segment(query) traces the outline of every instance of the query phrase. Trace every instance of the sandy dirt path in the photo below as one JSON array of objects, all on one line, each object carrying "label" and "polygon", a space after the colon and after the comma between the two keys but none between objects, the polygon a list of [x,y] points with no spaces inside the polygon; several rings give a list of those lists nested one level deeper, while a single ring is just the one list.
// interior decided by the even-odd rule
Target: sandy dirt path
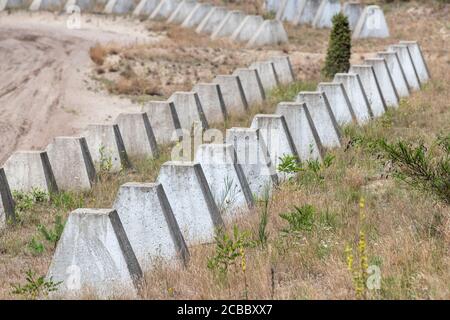
[{"label": "sandy dirt path", "polygon": [[149,32],[136,20],[98,16],[82,16],[81,29],[75,30],[66,28],[67,16],[50,13],[39,13],[17,12],[12,14],[0,13],[0,166],[14,150],[43,149],[56,135],[71,135],[81,132],[88,123],[99,123],[112,121],[119,112],[136,110],[140,107],[125,99],[121,99],[91,88],[92,81],[89,76],[92,66],[88,51],[96,43],[114,42],[122,44],[159,41],[158,35]]}]

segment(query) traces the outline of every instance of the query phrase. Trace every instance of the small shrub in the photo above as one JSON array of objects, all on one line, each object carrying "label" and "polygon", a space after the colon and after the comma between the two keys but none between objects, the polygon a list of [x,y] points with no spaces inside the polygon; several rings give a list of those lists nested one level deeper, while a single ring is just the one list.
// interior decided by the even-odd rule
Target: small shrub
[{"label": "small shrub", "polygon": [[21,296],[26,299],[30,299],[34,300],[42,296],[46,297],[52,292],[57,291],[58,287],[62,282],[54,283],[52,279],[46,280],[44,276],[36,277],[36,273],[29,269],[26,273],[26,285],[15,284],[11,284],[12,290],[12,294]]},{"label": "small shrub", "polygon": [[62,217],[58,214],[55,219],[54,224],[52,229],[47,229],[44,225],[40,225],[38,226],[38,230],[42,236],[56,248],[56,246],[61,236],[64,229],[64,224],[62,221]]},{"label": "small shrub", "polygon": [[301,207],[295,206],[293,211],[288,213],[280,214],[280,217],[288,223],[288,227],[283,229],[282,232],[288,235],[293,234],[297,234],[301,232],[308,232],[312,231],[315,223],[315,211],[313,206],[307,204]]},{"label": "small shrub", "polygon": [[96,44],[96,45],[90,48],[89,53],[91,60],[96,64],[100,66],[102,66],[104,62],[108,52],[107,51],[102,45],[98,44]]}]

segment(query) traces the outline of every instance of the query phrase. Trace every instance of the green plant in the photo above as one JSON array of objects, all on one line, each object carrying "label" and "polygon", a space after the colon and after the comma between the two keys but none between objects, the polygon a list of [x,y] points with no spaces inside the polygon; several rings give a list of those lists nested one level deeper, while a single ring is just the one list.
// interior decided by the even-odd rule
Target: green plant
[{"label": "green plant", "polygon": [[62,282],[55,283],[52,279],[46,280],[44,276],[36,277],[36,273],[29,269],[26,273],[26,285],[15,284],[11,284],[12,289],[13,289],[11,293],[15,295],[19,295],[26,299],[32,299],[34,300],[42,296],[46,297],[52,292],[57,291],[58,287]]},{"label": "green plant", "polygon": [[323,76],[327,78],[333,78],[336,73],[346,72],[350,69],[351,47],[351,32],[347,18],[344,14],[340,13],[333,17],[332,21],[333,23],[332,30],[330,36],[329,45],[326,58],[325,65],[322,70]]},{"label": "green plant", "polygon": [[101,145],[100,149],[99,147],[100,159],[99,165],[100,167],[100,172],[101,174],[105,174],[110,173],[111,170],[113,165],[112,162],[112,157],[111,152],[108,151],[104,145]]},{"label": "green plant", "polygon": [[31,250],[34,255],[38,255],[42,254],[45,250],[44,244],[36,239],[34,236],[28,245],[29,249]]},{"label": "green plant", "polygon": [[58,214],[55,219],[53,229],[47,229],[44,225],[40,225],[38,226],[38,230],[43,237],[55,247],[56,247],[57,244],[61,236],[64,229],[64,224],[62,221],[62,217]]},{"label": "green plant", "polygon": [[43,203],[49,201],[50,195],[45,191],[38,188],[32,188],[31,192],[16,191],[18,190],[13,191],[12,193],[15,203],[15,210],[17,214],[23,213],[32,209],[36,203]]},{"label": "green plant", "polygon": [[258,228],[258,232],[257,243],[263,248],[265,248],[267,244],[268,239],[268,235],[267,228],[269,214],[270,194],[270,190],[269,186],[267,186],[264,191],[263,197],[260,201],[261,205],[260,220],[259,218]]},{"label": "green plant", "polygon": [[299,177],[302,179],[318,181],[321,181],[325,178],[321,175],[321,171],[328,168],[333,164],[335,158],[332,154],[327,154],[324,158],[322,162],[316,159],[311,159],[303,162],[299,162],[296,157],[290,155],[286,155],[280,158],[280,163],[278,166],[278,171],[289,174],[295,174],[299,173]]},{"label": "green plant", "polygon": [[285,155],[282,157],[280,157],[280,162],[277,169],[281,172],[284,173],[291,174],[300,172],[302,169],[301,163],[298,160],[296,156],[290,155]]},{"label": "green plant", "polygon": [[217,202],[220,213],[223,214],[229,210],[233,206],[236,201],[237,196],[238,192],[237,186],[234,182],[232,178],[231,179],[227,176],[224,180],[224,184],[225,188],[223,189],[222,194],[219,195],[219,198]]},{"label": "green plant", "polygon": [[75,194],[70,192],[65,191],[63,192],[56,193],[51,195],[51,202],[55,208],[61,209],[65,211],[66,211],[77,208],[82,208],[84,205],[84,199],[82,195]]},{"label": "green plant", "polygon": [[286,213],[280,214],[280,217],[288,223],[288,227],[283,229],[282,232],[285,234],[297,234],[301,232],[307,232],[312,231],[314,226],[315,220],[315,210],[313,206],[306,204],[301,207],[295,206],[293,211]]}]

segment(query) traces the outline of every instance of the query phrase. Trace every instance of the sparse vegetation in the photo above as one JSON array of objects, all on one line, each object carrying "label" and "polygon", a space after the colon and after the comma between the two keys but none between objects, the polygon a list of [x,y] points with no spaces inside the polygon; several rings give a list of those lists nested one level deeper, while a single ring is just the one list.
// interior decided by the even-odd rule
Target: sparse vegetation
[{"label": "sparse vegetation", "polygon": [[12,284],[12,294],[17,295],[23,298],[28,299],[34,300],[41,297],[45,298],[52,292],[56,291],[61,282],[55,283],[51,280],[46,280],[44,276],[37,277],[35,272],[29,269],[26,273],[26,285],[16,284]]}]

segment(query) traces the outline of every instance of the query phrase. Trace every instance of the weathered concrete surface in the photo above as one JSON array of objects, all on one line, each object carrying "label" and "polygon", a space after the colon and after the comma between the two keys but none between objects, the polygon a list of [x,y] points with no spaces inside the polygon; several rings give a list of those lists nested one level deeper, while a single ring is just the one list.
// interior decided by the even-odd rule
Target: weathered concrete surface
[{"label": "weathered concrete surface", "polygon": [[173,162],[167,162],[161,167],[158,180],[162,184],[180,229],[188,246],[209,243],[213,241],[216,228],[223,227],[223,221],[212,194],[202,168],[199,163],[185,162]]},{"label": "weathered concrete surface", "polygon": [[351,103],[346,92],[345,88],[342,83],[324,82],[318,84],[317,91],[324,92],[326,95],[336,120],[339,125],[343,125],[351,123],[356,120],[356,116]]},{"label": "weathered concrete surface", "polygon": [[430,73],[427,64],[423,55],[423,53],[419,44],[417,41],[400,41],[400,44],[407,45],[408,48],[419,79],[422,84],[424,84],[429,81],[430,77]]},{"label": "weathered concrete surface", "polygon": [[6,9],[25,9],[29,7],[32,1],[33,0],[0,0],[0,11],[2,11]]},{"label": "weathered concrete surface", "polygon": [[168,19],[178,6],[179,2],[178,0],[162,0],[160,4],[157,6],[149,17],[149,19],[154,20],[164,20]]},{"label": "weathered concrete surface", "polygon": [[68,0],[65,4],[64,8],[65,12],[69,14],[74,13],[75,7],[75,6],[79,8],[81,11],[81,13],[86,11],[91,12],[100,12],[104,10],[105,5],[101,6],[103,5],[97,1],[85,0]]},{"label": "weathered concrete surface", "polygon": [[143,107],[143,111],[146,112],[150,122],[151,128],[153,129],[154,135],[158,144],[166,144],[170,142],[178,140],[181,135],[181,126],[175,106],[172,102],[166,101],[152,101],[146,103]]},{"label": "weathered concrete surface", "polygon": [[373,118],[373,114],[367,97],[358,74],[350,73],[339,73],[335,75],[333,82],[338,83],[342,83],[346,91],[348,97],[353,108],[356,118],[357,122],[361,125],[366,123]]},{"label": "weathered concrete surface", "polygon": [[340,0],[323,0],[320,5],[315,17],[314,16],[313,25],[316,28],[332,28],[332,18],[341,11],[341,7]]},{"label": "weathered concrete surface", "polygon": [[47,153],[43,151],[17,151],[11,155],[9,159],[5,162],[4,167],[5,174],[9,183],[10,189],[14,191],[27,192],[25,193],[31,192],[34,188],[49,194],[59,191],[58,189],[52,168],[51,168]]},{"label": "weathered concrete surface", "polygon": [[352,37],[355,39],[362,38],[385,38],[389,37],[389,30],[384,14],[382,10],[379,6],[373,5],[368,5],[364,10],[360,17],[358,22],[354,29]]},{"label": "weathered concrete surface", "polygon": [[387,51],[385,52],[377,52],[377,56],[385,60],[389,71],[391,75],[394,85],[398,94],[400,98],[404,97],[408,97],[410,94],[408,84],[402,67],[399,60],[397,53],[393,51]]},{"label": "weathered concrete surface", "polygon": [[264,196],[268,191],[272,190],[273,186],[278,184],[278,177],[276,173],[276,169],[273,165],[270,159],[267,148],[264,141],[260,136],[259,129],[245,128],[232,128],[227,130],[226,135],[226,143],[233,145],[235,152],[236,150],[237,159],[247,180],[250,189],[255,199],[256,198]]},{"label": "weathered concrete surface", "polygon": [[205,116],[201,103],[198,96],[195,92],[176,92],[167,100],[174,104],[182,129],[190,130],[195,122],[201,123],[201,124],[204,129],[208,129],[208,123]]},{"label": "weathered concrete surface", "polygon": [[279,84],[285,84],[283,85],[289,84],[295,81],[295,76],[290,59],[288,55],[283,55],[285,56],[278,56],[270,58],[270,61],[273,63]]},{"label": "weathered concrete surface", "polygon": [[414,91],[416,90],[420,90],[421,87],[416,68],[413,62],[410,51],[407,45],[395,45],[389,46],[388,51],[393,51],[397,53],[400,63],[404,72],[409,89]]},{"label": "weathered concrete surface", "polygon": [[179,24],[183,23],[183,22],[194,9],[197,4],[196,0],[184,0],[179,3],[179,4],[173,13],[169,17],[167,22],[172,23]]},{"label": "weathered concrete surface", "polygon": [[[101,170],[104,165],[111,165],[110,172],[120,172],[122,169],[130,166],[127,154],[118,125],[100,124],[92,124],[88,125],[83,135],[85,137],[92,159],[97,170]],[[107,169],[104,166],[103,169]]]},{"label": "weathered concrete surface", "polygon": [[206,17],[208,13],[212,10],[213,6],[209,4],[198,3],[182,23],[182,26],[188,28],[192,28],[200,24],[202,20]]},{"label": "weathered concrete surface", "polygon": [[14,221],[15,217],[14,202],[8,182],[3,168],[0,168],[0,231],[6,227],[9,221]]},{"label": "weathered concrete surface", "polygon": [[238,68],[233,73],[234,76],[238,76],[241,82],[244,93],[247,101],[249,105],[254,105],[263,103],[266,98],[265,93],[258,71],[254,69]]},{"label": "weathered concrete surface", "polygon": [[261,82],[266,93],[266,94],[270,91],[275,88],[279,85],[279,81],[274,65],[274,63],[270,61],[264,61],[262,62],[255,62],[251,64],[249,68],[252,69],[257,70],[261,80]]},{"label": "weathered concrete surface", "polygon": [[115,121],[119,128],[127,155],[131,157],[147,157],[156,158],[158,155],[158,149],[156,139],[149,121],[147,114],[144,112],[137,112],[135,113],[123,113],[118,116]]},{"label": "weathered concrete surface", "polygon": [[210,83],[199,83],[194,86],[192,91],[197,93],[200,102],[205,116],[208,124],[217,123],[222,123],[226,120],[227,116],[227,112],[225,103],[223,98],[221,89],[218,84]]},{"label": "weathered concrete surface", "polygon": [[55,177],[56,183],[60,191],[74,191],[89,190],[96,176],[96,173],[93,161],[91,157],[85,137],[56,137],[50,145],[46,149],[51,166]]},{"label": "weathered concrete surface", "polygon": [[134,10],[132,15],[141,16],[149,16],[156,8],[156,7],[160,4],[161,0],[141,0]]},{"label": "weathered concrete surface", "polygon": [[138,5],[138,1],[136,0],[109,0],[106,5],[104,11],[105,13],[110,14],[126,14],[132,12],[134,8]]},{"label": "weathered concrete surface", "polygon": [[313,120],[306,104],[305,103],[287,102],[280,102],[277,107],[276,113],[280,115],[284,116],[289,131],[301,161],[316,160],[323,160],[324,149],[318,133],[315,127]]},{"label": "weathered concrete surface", "polygon": [[247,111],[248,107],[248,103],[244,92],[240,78],[238,76],[230,75],[219,75],[214,78],[213,83],[218,84],[220,87],[225,104],[227,111],[228,115],[235,114],[242,114]]},{"label": "weathered concrete surface", "polygon": [[300,9],[304,4],[305,0],[279,0],[280,3],[279,8],[277,11],[276,18],[277,20],[293,22],[298,13]]},{"label": "weathered concrete surface", "polygon": [[214,7],[206,16],[196,29],[196,33],[201,33],[212,34],[228,14],[228,10],[226,8],[222,7]]},{"label": "weathered concrete surface", "polygon": [[305,103],[307,106],[321,142],[325,148],[333,148],[341,146],[341,136],[339,127],[325,94],[321,92],[299,92],[296,102],[301,103]]},{"label": "weathered concrete surface", "polygon": [[281,2],[280,0],[265,0],[264,7],[265,10],[271,12],[276,12],[279,10]]},{"label": "weathered concrete surface", "polygon": [[143,276],[141,269],[126,234],[117,212],[111,209],[77,209],[70,214],[61,237],[59,241],[46,278],[56,282],[62,282],[51,298],[79,298],[85,293],[90,293],[99,298],[105,299],[123,296],[124,297],[137,296],[139,286]]},{"label": "weathered concrete surface", "polygon": [[377,78],[374,71],[373,67],[369,65],[352,65],[349,71],[351,73],[355,73],[359,75],[360,79],[368,100],[374,117],[378,117],[383,115],[387,110],[387,106],[383,95]]},{"label": "weathered concrete surface", "polygon": [[303,2],[302,2],[300,7],[295,18],[294,19],[293,24],[310,24],[313,22],[322,0],[307,0]]},{"label": "weathered concrete surface", "polygon": [[29,10],[32,11],[44,10],[47,11],[60,11],[64,9],[65,0],[33,0],[33,1],[30,5]]},{"label": "weathered concrete surface", "polygon": [[381,58],[372,58],[366,59],[364,63],[373,67],[375,74],[387,107],[399,107],[399,97],[393,82],[393,80],[386,63],[385,59]]},{"label": "weathered concrete surface", "polygon": [[364,9],[364,4],[358,1],[349,1],[344,3],[342,10],[343,14],[348,18],[349,24],[351,30],[354,30]]},{"label": "weathered concrete surface", "polygon": [[249,42],[258,31],[265,20],[261,16],[255,15],[247,15],[232,35],[231,38],[233,41],[244,42]]},{"label": "weathered concrete surface", "polygon": [[288,36],[285,30],[282,22],[277,20],[265,20],[260,27],[247,44],[247,47],[254,47],[270,45],[279,45],[284,43],[288,43]]},{"label": "weathered concrete surface", "polygon": [[230,144],[204,144],[199,147],[196,154],[196,162],[200,163],[213,196],[217,205],[223,216],[225,215],[228,218],[232,218],[239,209],[250,208],[254,205],[252,193],[245,175],[237,159],[237,156],[233,146]]},{"label": "weathered concrete surface", "polygon": [[212,33],[211,38],[213,40],[224,37],[231,37],[232,35],[235,31],[241,24],[245,18],[246,16],[243,12],[236,10],[232,11],[229,11],[227,15],[218,26],[216,30]]},{"label": "weathered concrete surface", "polygon": [[155,262],[163,261],[171,263],[178,262],[186,263],[189,256],[188,250],[164,190],[160,183],[125,183],[120,188],[113,207],[117,211],[124,228],[137,259],[142,269],[147,271],[154,267]]},{"label": "weathered concrete surface", "polygon": [[[263,139],[267,147],[270,157],[272,163],[277,170],[282,158],[285,156],[293,156],[297,158],[299,157],[293,140],[284,117],[283,115],[269,115],[259,114],[254,117],[250,128],[259,129],[260,135]],[[287,177],[282,174],[278,176],[281,178]]]}]

